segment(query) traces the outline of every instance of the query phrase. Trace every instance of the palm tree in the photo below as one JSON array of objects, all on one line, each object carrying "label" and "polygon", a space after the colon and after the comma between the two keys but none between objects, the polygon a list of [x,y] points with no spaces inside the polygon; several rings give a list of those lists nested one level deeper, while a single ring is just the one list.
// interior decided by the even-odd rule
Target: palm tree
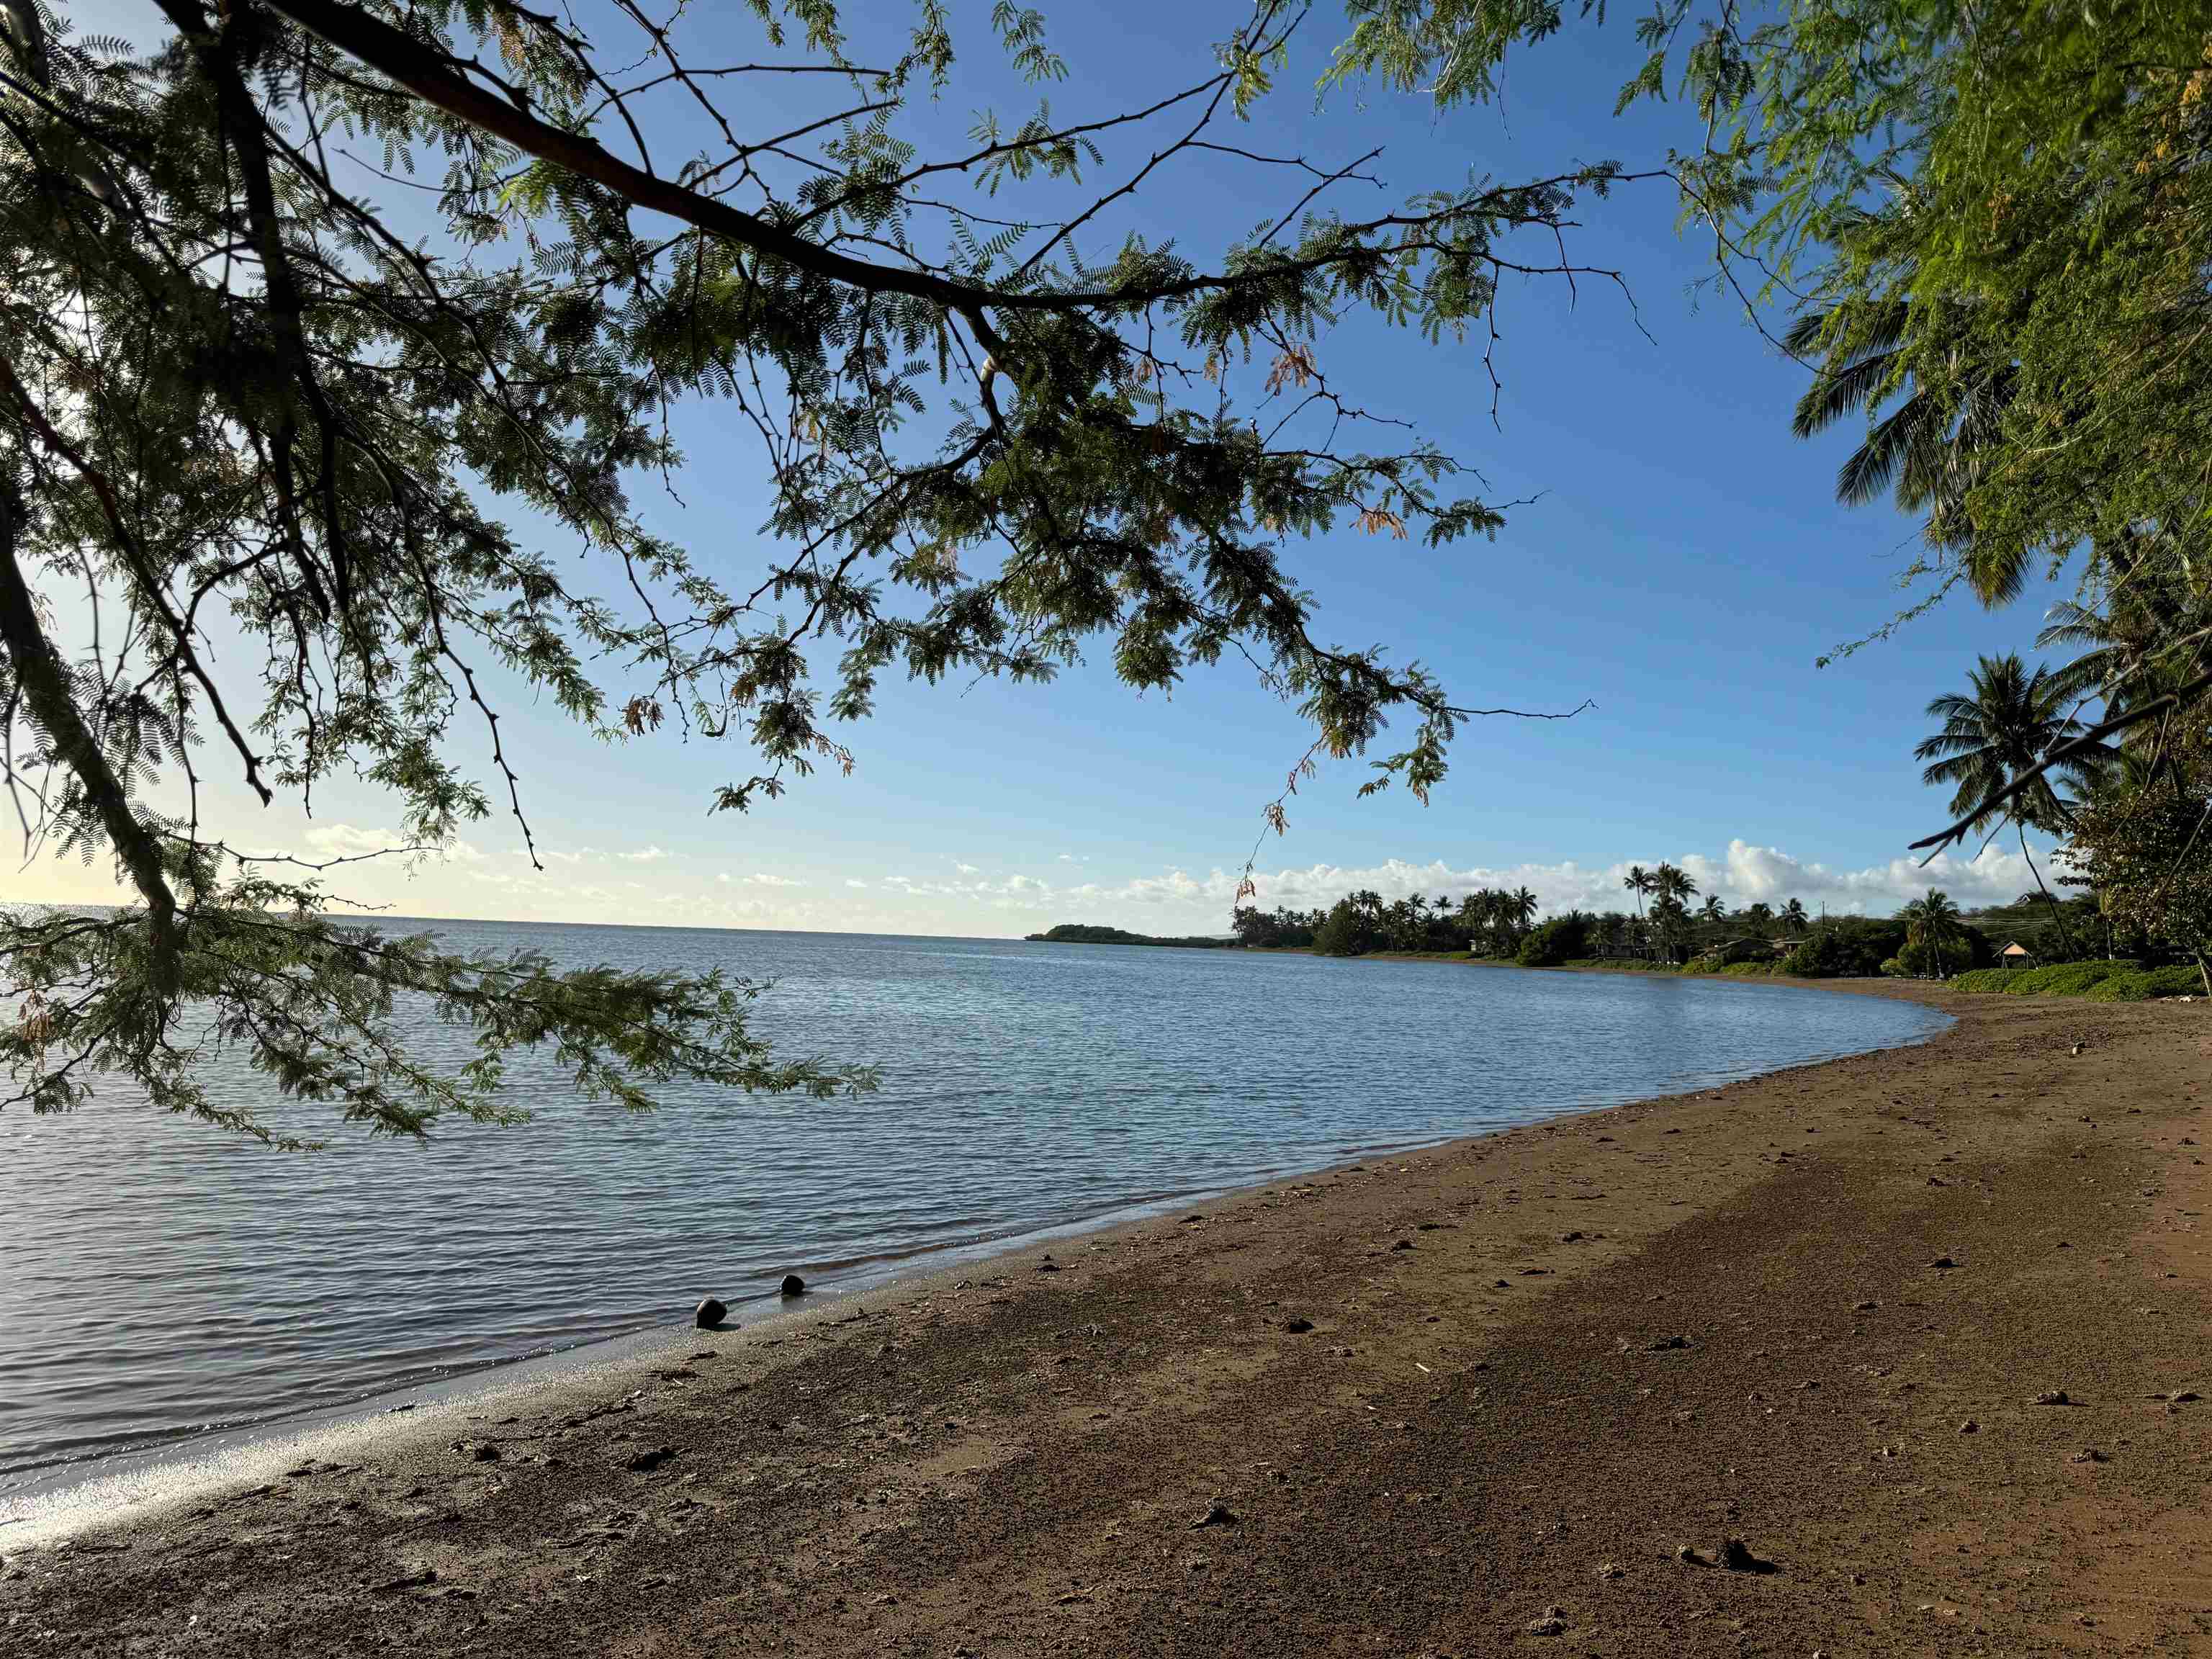
[{"label": "palm tree", "polygon": [[1762,938],[1768,937],[1770,928],[1774,920],[1774,912],[1771,906],[1764,902],[1757,902],[1745,908],[1740,915],[1756,934]]},{"label": "palm tree", "polygon": [[[1924,783],[1954,787],[1951,811],[1962,814],[2002,791],[2012,780],[2039,763],[2054,747],[2077,738],[2085,728],[2069,709],[2077,698],[2065,677],[2039,664],[2031,676],[2017,653],[1998,657],[1983,656],[1969,677],[1969,693],[1943,695],[1930,701],[1926,712],[1944,722],[1941,729],[1916,746],[1915,757],[1931,763],[1923,771]],[[2064,834],[2071,820],[2053,785],[2063,779],[2086,788],[2112,763],[2117,751],[2100,742],[2036,776],[2006,804],[1982,811],[1967,827],[1972,834],[2009,821],[2016,829],[2024,858],[2051,913],[2061,949],[2071,955],[2063,916],[2030,855],[2025,831],[2031,826],[2053,835]]]},{"label": "palm tree", "polygon": [[1510,915],[1517,931],[1525,933],[1529,928],[1538,908],[1538,900],[1532,891],[1523,885],[1510,896],[1506,901]]},{"label": "palm tree", "polygon": [[[1818,376],[1799,400],[1792,426],[1797,437],[1811,437],[1847,416],[1862,415],[1868,422],[1866,439],[1841,465],[1835,485],[1836,499],[1848,506],[1865,505],[1888,490],[1901,512],[1925,515],[1923,532],[1930,545],[1958,550],[1979,598],[1996,604],[2018,596],[2030,568],[2030,549],[1992,540],[1978,544],[1966,533],[1965,501],[1999,439],[2002,421],[2016,392],[2017,372],[2008,363],[1992,367],[1985,356],[1961,349],[1953,356],[1960,373],[1938,390],[1905,374],[1909,326],[1921,334],[1923,355],[1933,325],[1964,331],[1966,309],[1882,296],[1805,313],[1784,334],[1785,347],[1802,356],[1818,354],[1822,360]],[[1879,410],[1896,400],[1893,410],[1876,419]],[[1860,225],[1874,226],[1874,216],[1863,215]]]},{"label": "palm tree", "polygon": [[1941,972],[1944,948],[1961,936],[1960,912],[1954,902],[1940,890],[1930,889],[1923,897],[1909,902],[1899,913],[1899,919],[1905,921],[1907,943],[1919,947],[1934,978]]},{"label": "palm tree", "polygon": [[1800,900],[1793,896],[1788,901],[1781,913],[1781,920],[1786,933],[1794,933],[1802,930],[1808,924],[1808,919],[1807,911]]},{"label": "palm tree", "polygon": [[1712,924],[1719,924],[1726,919],[1727,907],[1723,900],[1717,895],[1708,895],[1698,913],[1701,920]]}]

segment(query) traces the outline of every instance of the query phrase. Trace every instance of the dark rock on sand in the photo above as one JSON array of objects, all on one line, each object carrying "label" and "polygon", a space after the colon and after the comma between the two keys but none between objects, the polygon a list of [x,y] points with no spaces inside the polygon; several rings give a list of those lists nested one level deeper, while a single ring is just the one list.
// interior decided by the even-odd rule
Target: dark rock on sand
[{"label": "dark rock on sand", "polygon": [[1210,1504],[1203,1517],[1191,1524],[1190,1529],[1199,1529],[1217,1526],[1231,1526],[1238,1524],[1240,1519],[1223,1504],[1217,1500]]},{"label": "dark rock on sand", "polygon": [[726,1304],[715,1298],[709,1297],[700,1301],[695,1311],[696,1324],[699,1328],[712,1329],[720,1327],[726,1319],[728,1311]]},{"label": "dark rock on sand", "polygon": [[1727,1571],[1765,1574],[1780,1571],[1776,1563],[1756,1557],[1741,1538],[1729,1537],[1724,1540],[1717,1553],[1718,1565]]},{"label": "dark rock on sand", "polygon": [[1299,1316],[1295,1316],[1283,1322],[1281,1328],[1289,1334],[1304,1334],[1311,1332],[1315,1328],[1311,1321]]},{"label": "dark rock on sand", "polygon": [[2033,1403],[2046,1406],[2068,1406],[2075,1403],[2064,1389],[2041,1392],[2035,1396]]},{"label": "dark rock on sand", "polygon": [[650,1472],[676,1456],[674,1449],[664,1446],[641,1450],[633,1455],[626,1462],[625,1468],[633,1472]]},{"label": "dark rock on sand", "polygon": [[1677,1334],[1656,1339],[1646,1345],[1645,1351],[1652,1352],[1686,1350],[1692,1346],[1690,1340],[1685,1335]]},{"label": "dark rock on sand", "polygon": [[785,1297],[796,1297],[805,1293],[805,1283],[800,1276],[795,1273],[788,1273],[782,1279],[780,1288],[780,1294]]}]

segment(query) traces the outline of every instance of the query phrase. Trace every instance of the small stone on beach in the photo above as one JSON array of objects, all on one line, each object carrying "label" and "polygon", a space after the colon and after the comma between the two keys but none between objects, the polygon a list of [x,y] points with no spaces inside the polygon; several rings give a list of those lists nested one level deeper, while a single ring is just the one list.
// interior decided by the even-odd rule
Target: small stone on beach
[{"label": "small stone on beach", "polygon": [[1190,1529],[1199,1529],[1217,1526],[1231,1526],[1238,1524],[1239,1518],[1223,1504],[1217,1500],[1210,1504],[1204,1516],[1191,1524]]},{"label": "small stone on beach", "polygon": [[2044,1391],[2036,1395],[2033,1403],[2047,1406],[2067,1406],[2074,1403],[2064,1389]]},{"label": "small stone on beach", "polygon": [[1311,1322],[1301,1316],[1295,1316],[1283,1322],[1281,1328],[1289,1334],[1304,1334],[1311,1332],[1315,1328]]},{"label": "small stone on beach", "polygon": [[624,1465],[631,1472],[651,1472],[678,1455],[672,1448],[663,1446],[642,1450],[633,1455]]},{"label": "small stone on beach", "polygon": [[800,1296],[805,1292],[805,1281],[797,1273],[788,1273],[782,1279],[780,1288],[780,1294],[787,1297]]},{"label": "small stone on beach", "polygon": [[727,1317],[727,1308],[724,1303],[710,1296],[700,1301],[695,1311],[695,1322],[698,1328],[711,1329],[720,1327]]},{"label": "small stone on beach", "polygon": [[1979,1424],[1971,1418],[1961,1421],[1957,1431],[1961,1435],[1971,1435],[1978,1432]]}]

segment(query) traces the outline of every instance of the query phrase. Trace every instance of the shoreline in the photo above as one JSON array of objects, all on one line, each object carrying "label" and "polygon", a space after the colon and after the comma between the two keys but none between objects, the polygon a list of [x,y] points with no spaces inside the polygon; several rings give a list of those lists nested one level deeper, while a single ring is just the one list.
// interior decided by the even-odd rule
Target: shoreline
[{"label": "shoreline", "polygon": [[[2212,1449],[2212,1407],[2143,1398],[2212,1386],[2194,1367],[2212,1320],[2212,1264],[2195,1235],[2207,1185],[2191,1121],[2211,1031],[2190,1007],[1954,997],[1889,981],[1807,987],[1906,998],[1955,1018],[1930,1040],[1466,1139],[1191,1202],[1194,1217],[1139,1218],[837,1299],[734,1335],[684,1331],[631,1359],[490,1406],[408,1413],[246,1489],[32,1550],[0,1528],[0,1616],[55,1632],[40,1652],[162,1646],[193,1617],[192,1651],[747,1651],[1012,1654],[1093,1642],[1107,1651],[1502,1650],[1551,1619],[1593,1652],[1632,1652],[1662,1628],[1686,1651],[1919,1651],[1969,1639],[2084,1647],[2207,1631],[2212,1525],[2192,1472]],[[1725,1530],[1781,1571],[1738,1574],[1676,1560],[1677,1541],[1710,1554]],[[2062,1386],[2083,1407],[2034,1407],[2027,1396]],[[1194,1529],[1218,1501],[1237,1520]]]},{"label": "shoreline", "polygon": [[[1327,1164],[1287,1166],[1230,1184],[1138,1198],[1108,1208],[860,1264],[857,1272],[810,1278],[806,1297],[786,1301],[770,1291],[731,1304],[729,1320],[716,1334],[664,1322],[577,1344],[495,1360],[443,1376],[380,1388],[347,1401],[273,1414],[0,1476],[0,1549],[58,1540],[88,1526],[141,1518],[228,1485],[264,1479],[311,1454],[357,1436],[373,1437],[388,1418],[431,1407],[497,1407],[574,1381],[580,1383],[665,1357],[697,1334],[730,1334],[804,1322],[851,1297],[889,1296],[949,1271],[988,1265],[1060,1240],[1084,1243],[1089,1237],[1142,1224],[1179,1206],[1247,1197],[1270,1183],[1332,1176],[1358,1159],[1440,1152],[1505,1133],[1669,1096],[1568,1105],[1543,1117],[1427,1139],[1352,1146]],[[1372,953],[1343,961],[1443,962],[1547,972],[1607,972],[1597,969],[1522,969],[1511,962],[1407,953]],[[1849,985],[1890,987],[1893,981],[1762,980],[1747,982],[1848,994]],[[1946,1026],[1883,1048],[1908,1047],[1937,1039]],[[1756,1078],[1831,1062],[1832,1057],[1753,1074]],[[1314,955],[1300,946],[1261,954]],[[1708,1089],[1747,1079],[1707,1079]]]}]

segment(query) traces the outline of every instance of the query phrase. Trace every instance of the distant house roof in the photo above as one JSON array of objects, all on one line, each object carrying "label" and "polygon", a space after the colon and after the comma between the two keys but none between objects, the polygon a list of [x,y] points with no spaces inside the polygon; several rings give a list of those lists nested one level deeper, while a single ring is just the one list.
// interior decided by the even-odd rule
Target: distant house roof
[{"label": "distant house roof", "polygon": [[2033,957],[2035,952],[2016,941],[2008,943],[1996,953],[2002,957]]}]

